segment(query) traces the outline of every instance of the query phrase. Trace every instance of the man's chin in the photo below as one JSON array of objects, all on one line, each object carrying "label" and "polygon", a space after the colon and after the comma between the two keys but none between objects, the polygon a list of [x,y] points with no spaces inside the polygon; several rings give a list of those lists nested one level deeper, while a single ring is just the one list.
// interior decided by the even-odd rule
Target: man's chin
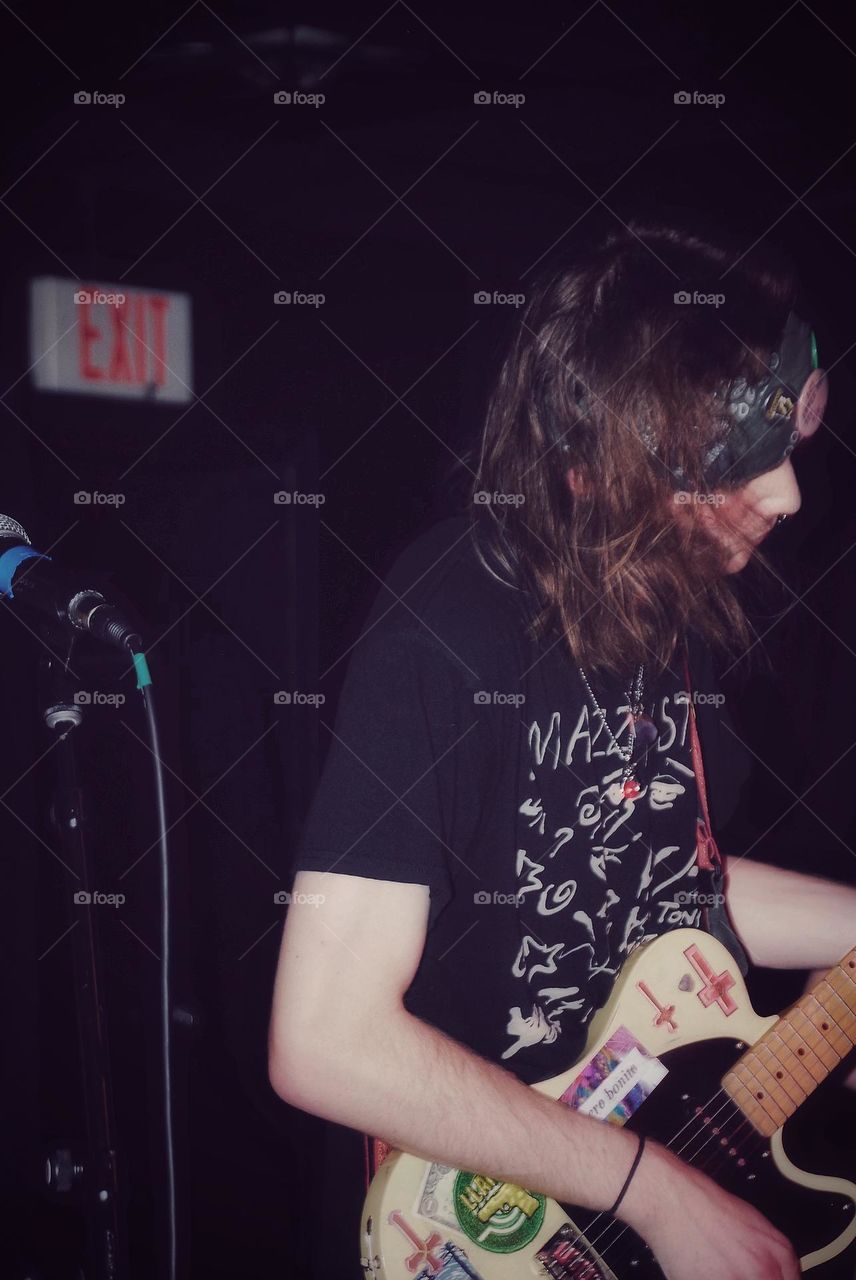
[{"label": "man's chin", "polygon": [[742,549],[731,552],[724,567],[724,572],[729,575],[736,574],[746,567],[752,555],[754,548],[750,546]]}]

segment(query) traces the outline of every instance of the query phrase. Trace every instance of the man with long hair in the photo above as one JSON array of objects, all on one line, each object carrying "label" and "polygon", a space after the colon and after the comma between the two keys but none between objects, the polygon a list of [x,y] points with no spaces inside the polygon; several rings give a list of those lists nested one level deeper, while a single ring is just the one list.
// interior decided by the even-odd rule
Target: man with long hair
[{"label": "man with long hair", "polygon": [[483,1170],[570,1204],[607,1211],[624,1187],[618,1215],[647,1240],[669,1280],[794,1280],[800,1269],[791,1243],[758,1212],[656,1142],[642,1144],[622,1126],[598,1122],[525,1086],[572,1067],[623,963],[636,947],[678,926],[702,927],[724,941],[740,963],[808,969],[833,966],[855,941],[856,889],[742,859],[726,868],[707,824],[696,717],[708,760],[723,757],[721,791],[710,798],[718,824],[734,805],[739,777],[731,776],[713,655],[741,656],[752,644],[752,630],[733,584],[776,522],[799,511],[800,496],[790,455],[823,418],[826,385],[790,270],[767,253],[734,258],[721,244],[671,227],[633,225],[543,272],[522,310],[488,403],[470,518],[445,520],[416,541],[394,565],[353,652],[326,765],[301,840],[276,981],[270,1039],[270,1075],[277,1093],[299,1107],[454,1168]]}]

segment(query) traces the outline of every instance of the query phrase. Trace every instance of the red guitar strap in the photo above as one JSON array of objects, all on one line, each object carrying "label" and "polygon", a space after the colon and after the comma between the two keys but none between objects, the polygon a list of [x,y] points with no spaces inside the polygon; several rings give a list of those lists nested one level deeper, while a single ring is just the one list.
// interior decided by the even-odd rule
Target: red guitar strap
[{"label": "red guitar strap", "polygon": [[684,655],[684,669],[690,706],[691,747],[694,773],[696,778],[700,813],[697,817],[696,842],[698,867],[712,872],[715,893],[717,897],[713,905],[706,907],[704,913],[705,921],[704,928],[719,940],[735,959],[744,977],[749,973],[749,959],[739,939],[731,926],[724,904],[724,863],[712,831],[707,796],[707,789],[693,698],[693,690],[686,649]]},{"label": "red guitar strap", "polygon": [[362,1134],[365,1139],[366,1157],[366,1190],[369,1190],[369,1184],[393,1148],[382,1138],[370,1138],[368,1134]]},{"label": "red guitar strap", "polygon": [[722,859],[712,831],[707,800],[707,791],[699,736],[697,726],[692,684],[686,650],[684,656],[684,668],[690,711],[691,750],[701,812],[697,818],[697,830],[696,837],[698,865],[706,870],[722,871]]},{"label": "red guitar strap", "polygon": [[391,1150],[390,1145],[382,1140],[364,1135],[365,1168],[366,1180],[366,1191],[368,1191],[372,1178]]}]

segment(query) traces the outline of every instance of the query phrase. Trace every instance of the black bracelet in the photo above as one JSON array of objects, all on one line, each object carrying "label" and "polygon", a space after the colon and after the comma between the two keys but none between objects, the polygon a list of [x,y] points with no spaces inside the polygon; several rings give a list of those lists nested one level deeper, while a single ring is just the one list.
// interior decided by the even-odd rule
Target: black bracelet
[{"label": "black bracelet", "polygon": [[638,1148],[635,1157],[628,1175],[620,1192],[614,1204],[607,1212],[611,1215],[615,1215],[629,1187],[641,1159],[646,1139],[644,1134],[640,1134]]}]

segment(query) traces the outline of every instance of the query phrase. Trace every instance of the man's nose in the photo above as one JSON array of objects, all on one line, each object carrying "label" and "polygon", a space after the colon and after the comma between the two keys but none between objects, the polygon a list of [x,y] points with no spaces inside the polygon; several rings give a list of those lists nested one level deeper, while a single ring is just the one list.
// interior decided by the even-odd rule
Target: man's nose
[{"label": "man's nose", "polygon": [[775,513],[792,516],[798,512],[801,506],[801,495],[794,468],[790,459],[786,459],[771,475],[771,480],[775,480]]}]

